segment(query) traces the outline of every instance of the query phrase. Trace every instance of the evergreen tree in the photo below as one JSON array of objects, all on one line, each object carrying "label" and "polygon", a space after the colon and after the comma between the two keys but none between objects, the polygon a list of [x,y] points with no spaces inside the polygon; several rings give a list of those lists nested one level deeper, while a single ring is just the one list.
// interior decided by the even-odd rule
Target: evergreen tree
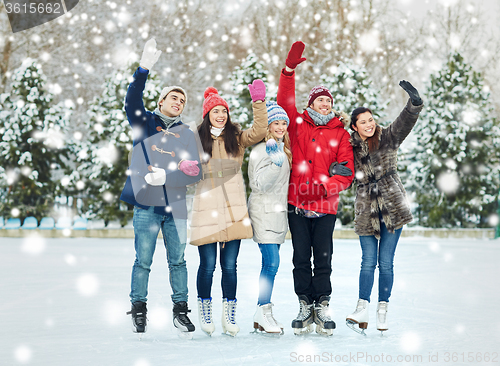
[{"label": "evergreen tree", "polygon": [[[236,67],[230,78],[233,85],[233,94],[225,96],[230,109],[231,122],[241,124],[242,131],[248,128],[253,124],[253,119],[252,100],[249,92],[248,85],[252,83],[255,79],[262,79],[266,85],[266,102],[272,99],[269,94],[269,89],[267,83],[267,72],[264,68],[263,64],[255,54],[249,54],[246,59],[242,62],[240,66]],[[247,198],[250,194],[251,190],[249,185],[248,172],[248,165],[251,149],[246,149],[243,160],[242,169],[244,179],[246,188]]]},{"label": "evergreen tree", "polygon": [[499,184],[499,145],[497,140],[500,132],[498,121],[493,117],[493,109],[489,99],[489,94],[485,89],[482,76],[465,63],[460,53],[453,53],[440,71],[431,76],[427,94],[424,100],[427,105],[416,128],[417,143],[408,168],[413,179],[411,189],[418,207],[417,212],[418,221],[421,225],[433,227],[452,227],[487,226],[488,216],[495,214]]},{"label": "evergreen tree", "polygon": [[[102,94],[94,99],[90,104],[89,117],[85,124],[88,136],[86,140],[81,143],[77,161],[79,166],[74,178],[81,181],[85,184],[84,192],[86,197],[85,207],[89,215],[103,219],[107,222],[117,219],[124,226],[132,216],[133,209],[119,199],[126,180],[129,163],[129,157],[133,144],[133,131],[128,122],[124,108],[124,102],[128,86],[132,80],[132,75],[139,65],[135,63],[126,68],[113,72],[104,83]],[[149,75],[143,95],[143,101],[146,109],[152,111],[156,108],[157,99],[161,90],[159,83],[154,76]]]},{"label": "evergreen tree", "polygon": [[[381,103],[379,92],[374,88],[367,72],[365,68],[350,62],[339,62],[338,66],[332,69],[332,73],[328,75],[323,74],[320,78],[320,83],[328,88],[332,94],[333,98],[333,109],[338,112],[343,112],[349,115],[356,108],[362,106],[367,107],[371,109],[378,123],[384,124],[379,120],[386,116],[384,112],[388,103]],[[340,198],[337,216],[344,226],[354,221],[354,211],[355,189],[349,189],[340,193]],[[349,126],[345,127],[349,130]]]},{"label": "evergreen tree", "polygon": [[63,170],[67,168],[69,150],[65,142],[65,136],[68,130],[70,110],[59,104],[54,106],[52,94],[48,92],[45,86],[46,80],[40,65],[35,60],[27,59],[12,75],[12,91],[0,96],[0,119],[1,123],[0,132],[1,137],[0,144],[0,191],[0,215],[8,217],[12,215],[12,210],[17,208],[21,220],[27,216],[35,216],[38,220],[51,213],[55,198],[60,192],[60,182],[58,178]]}]

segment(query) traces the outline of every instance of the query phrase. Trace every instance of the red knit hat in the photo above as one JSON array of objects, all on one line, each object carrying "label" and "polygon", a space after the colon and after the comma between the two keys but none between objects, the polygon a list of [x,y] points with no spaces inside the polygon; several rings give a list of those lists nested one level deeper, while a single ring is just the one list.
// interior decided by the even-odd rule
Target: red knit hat
[{"label": "red knit hat", "polygon": [[205,90],[204,94],[203,111],[203,117],[205,117],[207,113],[209,113],[210,110],[216,106],[221,105],[225,107],[228,111],[229,113],[229,108],[227,103],[218,93],[217,89],[213,87],[209,87]]},{"label": "red knit hat", "polygon": [[312,105],[315,99],[320,96],[325,96],[329,97],[332,101],[332,106],[333,104],[333,98],[330,92],[325,86],[319,85],[311,89],[309,96],[308,102],[308,106]]}]

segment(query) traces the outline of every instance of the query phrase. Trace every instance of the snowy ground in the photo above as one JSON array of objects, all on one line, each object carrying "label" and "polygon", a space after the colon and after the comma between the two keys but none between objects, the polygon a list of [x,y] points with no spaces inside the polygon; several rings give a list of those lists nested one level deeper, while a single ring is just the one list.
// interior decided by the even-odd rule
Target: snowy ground
[{"label": "snowy ground", "polygon": [[[131,331],[129,316],[124,315],[129,308],[129,282],[134,253],[132,239],[38,239],[2,238],[0,259],[2,331],[0,337],[0,365],[96,365],[145,366],[168,365],[286,365],[290,364],[415,365],[500,364],[500,264],[500,240],[432,240],[420,238],[402,238],[396,254],[396,280],[390,306],[390,329],[383,337],[376,331],[374,321],[370,323],[365,338],[346,328],[344,318],[354,309],[357,298],[357,280],[361,251],[356,240],[335,240],[332,305],[337,328],[331,338],[314,334],[294,337],[290,324],[299,309],[293,290],[291,268],[291,244],[288,240],[281,249],[282,261],[273,296],[276,318],[285,324],[285,335],[277,338],[250,334],[257,296],[257,281],[260,263],[260,252],[251,239],[243,241],[239,258],[238,306],[237,319],[242,331],[234,338],[221,335],[219,321],[221,309],[220,274],[216,272],[213,290],[217,328],[211,339],[197,329],[192,340],[179,339],[171,323],[170,291],[164,249],[159,241],[150,280],[149,313],[149,330],[140,341]],[[198,261],[197,249],[189,245],[186,251],[189,272],[190,302],[193,323],[198,326],[196,307],[195,278]],[[371,315],[373,321],[376,307],[372,304]]]}]

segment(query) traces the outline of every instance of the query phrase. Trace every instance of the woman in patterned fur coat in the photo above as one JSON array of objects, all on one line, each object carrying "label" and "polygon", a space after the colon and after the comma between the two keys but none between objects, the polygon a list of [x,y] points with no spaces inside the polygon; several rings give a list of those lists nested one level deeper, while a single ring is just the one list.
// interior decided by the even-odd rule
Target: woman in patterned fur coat
[{"label": "woman in patterned fur coat", "polygon": [[377,330],[388,331],[387,309],[393,283],[393,263],[396,247],[404,225],[412,221],[412,217],[405,190],[397,171],[397,152],[400,145],[413,128],[423,107],[423,103],[416,89],[408,82],[403,80],[398,84],[410,95],[410,100],[395,121],[386,128],[382,128],[375,123],[372,111],[364,107],[356,108],[352,113],[350,126],[353,131],[350,142],[353,147],[357,186],[355,205],[355,232],[359,235],[362,252],[362,260],[359,281],[359,298],[355,312],[346,317],[347,325],[356,331],[363,334],[368,325],[369,316],[368,307],[374,280],[375,266],[379,266],[379,290],[377,312]]}]

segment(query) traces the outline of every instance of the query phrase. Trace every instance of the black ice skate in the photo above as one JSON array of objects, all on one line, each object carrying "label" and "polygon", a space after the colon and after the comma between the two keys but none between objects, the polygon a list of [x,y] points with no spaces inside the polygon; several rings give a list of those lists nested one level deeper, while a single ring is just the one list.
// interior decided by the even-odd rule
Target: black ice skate
[{"label": "black ice skate", "polygon": [[318,334],[325,335],[329,336],[333,334],[333,330],[336,326],[335,322],[331,319],[329,309],[329,304],[330,296],[321,296],[319,300],[316,303],[314,309],[314,321],[316,324],[316,331]]},{"label": "black ice skate", "polygon": [[133,327],[132,328],[133,332],[138,333],[145,333],[147,329],[147,308],[145,302],[138,301],[133,303],[130,311],[125,314],[132,315],[132,323]]},{"label": "black ice skate", "polygon": [[300,309],[296,319],[292,320],[292,326],[295,335],[298,335],[310,333],[313,329],[313,318],[314,312],[313,305],[308,298],[304,295],[299,295],[299,301]]},{"label": "black ice skate", "polygon": [[195,329],[195,327],[190,320],[187,315],[190,311],[186,302],[182,301],[181,302],[175,303],[173,309],[173,322],[174,326],[178,329],[179,333],[178,333],[181,338],[185,338],[190,339],[192,338],[192,333]]}]

